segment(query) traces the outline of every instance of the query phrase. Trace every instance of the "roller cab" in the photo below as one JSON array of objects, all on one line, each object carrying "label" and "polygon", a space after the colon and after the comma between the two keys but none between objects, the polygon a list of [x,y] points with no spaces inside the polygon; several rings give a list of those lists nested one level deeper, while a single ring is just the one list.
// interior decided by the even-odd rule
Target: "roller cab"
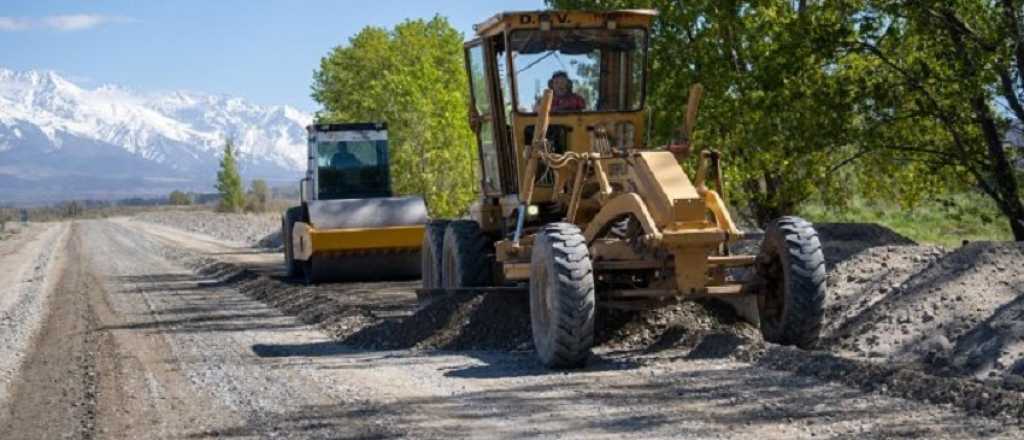
[{"label": "roller cab", "polygon": [[425,202],[420,196],[396,197],[392,191],[389,172],[387,126],[382,123],[355,123],[351,124],[316,124],[308,127],[308,164],[306,176],[300,183],[301,205],[287,209],[282,218],[282,232],[286,270],[289,277],[302,276],[309,283],[325,281],[350,281],[415,278],[420,276],[420,249],[427,217]]}]

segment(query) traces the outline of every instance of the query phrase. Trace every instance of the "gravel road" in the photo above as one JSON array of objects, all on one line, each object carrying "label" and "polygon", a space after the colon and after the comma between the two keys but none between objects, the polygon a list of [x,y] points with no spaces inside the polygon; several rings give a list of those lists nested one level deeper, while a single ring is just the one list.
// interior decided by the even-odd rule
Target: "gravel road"
[{"label": "gravel road", "polygon": [[0,402],[5,402],[9,387],[30,348],[33,336],[40,327],[54,279],[59,272],[60,263],[63,259],[59,252],[64,248],[67,235],[67,224],[31,223],[23,227],[19,225],[17,234],[0,241]]},{"label": "gravel road", "polygon": [[281,213],[277,212],[265,213],[219,213],[206,210],[197,209],[188,211],[166,210],[158,210],[137,214],[134,218],[140,221],[182,229],[194,233],[212,237],[238,245],[258,247],[275,248],[281,246],[280,234],[281,222]]},{"label": "gravel road", "polygon": [[88,221],[72,224],[59,254],[64,258],[52,280],[48,313],[2,408],[4,438],[451,438],[455,437],[500,438],[531,436],[555,438],[791,438],[829,437],[846,438],[939,438],[1018,437],[1016,425],[969,415],[949,406],[904,399],[808,375],[792,373],[699,350],[605,351],[585,370],[566,374],[542,369],[528,351],[466,351],[358,349],[339,343],[320,327],[308,324],[240,291],[241,286],[269,277],[249,274],[247,280],[210,269],[214,260],[236,264],[277,263],[279,255],[258,253],[165,228],[129,221]]}]

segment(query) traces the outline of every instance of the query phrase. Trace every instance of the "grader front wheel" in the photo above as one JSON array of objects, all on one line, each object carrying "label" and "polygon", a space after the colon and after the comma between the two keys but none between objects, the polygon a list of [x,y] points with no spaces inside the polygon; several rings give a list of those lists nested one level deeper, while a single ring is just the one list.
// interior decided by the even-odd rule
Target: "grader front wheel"
[{"label": "grader front wheel", "polygon": [[785,345],[794,345],[804,349],[813,348],[818,339],[823,321],[826,296],[826,274],[824,258],[816,231],[810,223],[798,217],[783,217],[774,221],[766,228],[765,235],[757,261],[757,274],[763,284],[758,299],[761,330],[765,340]]},{"label": "grader front wheel", "polygon": [[595,301],[593,271],[586,240],[577,226],[566,223],[554,223],[545,226],[537,233],[531,256],[530,299],[532,332],[535,347],[540,359],[546,366],[554,368],[575,368],[584,366],[593,345]]}]

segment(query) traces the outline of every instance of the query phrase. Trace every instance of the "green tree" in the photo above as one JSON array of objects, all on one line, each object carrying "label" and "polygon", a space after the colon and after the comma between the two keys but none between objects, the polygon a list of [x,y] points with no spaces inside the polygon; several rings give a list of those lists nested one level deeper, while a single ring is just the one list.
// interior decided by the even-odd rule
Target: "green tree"
[{"label": "green tree", "polygon": [[958,0],[947,2],[876,0],[797,1],[777,2],[699,0],[682,3],[668,0],[548,0],[553,7],[571,9],[655,8],[659,10],[652,33],[650,104],[654,109],[654,144],[668,140],[679,121],[689,84],[703,82],[707,91],[697,127],[696,147],[717,147],[725,153],[729,196],[759,222],[793,211],[812,196],[840,206],[854,192],[909,205],[934,194],[976,186],[996,202],[1018,240],[1024,240],[1024,206],[1020,189],[1019,151],[1006,148],[1006,132],[1024,123],[1024,3],[1020,0]]},{"label": "green tree", "polygon": [[880,67],[864,74],[864,120],[884,142],[876,147],[881,159],[897,158],[910,160],[921,166],[944,170],[958,181],[978,187],[993,200],[1007,219],[1016,241],[1024,241],[1024,203],[1020,187],[1020,171],[1013,166],[1021,160],[1020,151],[1006,147],[1007,135],[1013,127],[1021,127],[1024,118],[1024,0],[961,0],[945,2],[869,0],[856,4],[861,12],[853,17],[861,32],[848,41],[848,50],[874,62]]},{"label": "green tree", "polygon": [[268,207],[270,199],[270,190],[265,180],[260,179],[256,179],[251,182],[249,191],[247,195],[246,210],[252,212],[265,212]]},{"label": "green tree", "polygon": [[192,200],[190,196],[184,192],[177,190],[170,192],[168,197],[168,201],[170,205],[181,206],[188,205],[192,205]]},{"label": "green tree", "polygon": [[436,16],[432,20],[408,20],[389,30],[377,27],[366,27],[350,39],[347,45],[337,47],[321,60],[320,68],[315,71],[312,96],[323,108],[316,119],[326,122],[384,121],[389,122],[391,172],[396,193],[424,195],[432,214],[438,216],[454,216],[462,213],[475,196],[477,187],[474,137],[466,122],[466,108],[468,100],[468,83],[464,69],[461,34],[454,29],[444,17]]},{"label": "green tree", "polygon": [[244,207],[244,194],[240,174],[239,176],[233,143],[230,139],[225,142],[223,157],[220,162],[220,169],[217,175],[217,182],[216,187],[220,194],[220,201],[219,210],[226,212],[238,212]]}]

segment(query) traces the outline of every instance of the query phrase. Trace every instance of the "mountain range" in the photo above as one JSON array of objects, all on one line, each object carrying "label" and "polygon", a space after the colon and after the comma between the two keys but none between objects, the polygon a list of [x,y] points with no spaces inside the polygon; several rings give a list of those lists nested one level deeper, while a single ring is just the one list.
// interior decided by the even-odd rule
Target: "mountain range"
[{"label": "mountain range", "polygon": [[232,139],[237,148],[240,172],[245,179],[263,178],[272,182],[297,180],[305,166],[306,144],[305,126],[311,122],[312,116],[289,106],[263,106],[250,103],[242,98],[183,91],[145,93],[114,85],[105,85],[93,88],[82,87],[53,71],[16,71],[0,68],[0,202],[35,203],[73,199],[104,199],[166,195],[171,189],[211,192],[226,139]]}]

